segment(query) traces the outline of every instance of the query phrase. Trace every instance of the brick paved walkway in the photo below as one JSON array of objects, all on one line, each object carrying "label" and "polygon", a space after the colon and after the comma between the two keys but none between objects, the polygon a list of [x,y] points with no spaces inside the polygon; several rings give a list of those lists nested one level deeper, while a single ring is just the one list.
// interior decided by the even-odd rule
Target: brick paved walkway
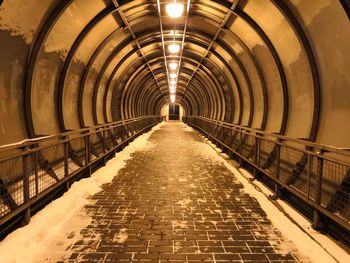
[{"label": "brick paved walkway", "polygon": [[72,232],[66,239],[73,239],[72,245],[64,248],[65,254],[60,262],[299,262],[292,244],[282,238],[278,230],[273,227],[256,200],[243,191],[243,187],[226,167],[202,151],[210,147],[203,143],[197,134],[186,129],[184,124],[176,123],[168,123],[150,136],[150,143],[154,145],[145,151],[136,152],[110,184],[105,185],[102,191],[92,197],[93,203],[85,206],[84,210],[92,219],[91,223],[79,233]]}]

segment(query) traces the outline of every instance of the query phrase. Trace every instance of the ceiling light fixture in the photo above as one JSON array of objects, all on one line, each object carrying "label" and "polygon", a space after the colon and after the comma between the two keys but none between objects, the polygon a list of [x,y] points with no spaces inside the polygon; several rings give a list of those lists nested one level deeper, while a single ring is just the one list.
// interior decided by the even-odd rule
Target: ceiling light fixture
[{"label": "ceiling light fixture", "polygon": [[173,62],[169,64],[170,69],[175,70],[177,69],[178,65],[176,62]]},{"label": "ceiling light fixture", "polygon": [[175,43],[174,43],[168,46],[169,53],[170,52],[172,54],[177,54],[180,50],[180,45]]},{"label": "ceiling light fixture", "polygon": [[172,94],[171,96],[170,94],[170,97],[171,103],[175,103],[176,97],[176,96]]},{"label": "ceiling light fixture", "polygon": [[169,16],[169,17],[173,18],[177,18],[181,16],[183,12],[184,8],[184,5],[181,3],[174,2],[166,5],[166,11]]},{"label": "ceiling light fixture", "polygon": [[176,79],[177,75],[176,73],[171,73],[170,76],[170,78],[175,79]]},{"label": "ceiling light fixture", "polygon": [[175,80],[171,80],[170,83],[170,85],[173,85],[171,86],[176,85],[176,81]]}]

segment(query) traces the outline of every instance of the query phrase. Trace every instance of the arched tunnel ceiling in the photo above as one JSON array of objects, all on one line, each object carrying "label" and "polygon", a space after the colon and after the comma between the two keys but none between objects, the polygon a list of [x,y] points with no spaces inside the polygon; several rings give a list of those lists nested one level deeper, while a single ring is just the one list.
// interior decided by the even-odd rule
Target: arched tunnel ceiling
[{"label": "arched tunnel ceiling", "polygon": [[[165,48],[174,40],[173,30],[176,26],[176,39],[179,43],[185,34],[176,94],[178,103],[183,106],[186,115],[197,115],[298,138],[304,138],[337,146],[350,146],[350,140],[348,134],[350,114],[349,106],[350,30],[349,20],[342,6],[343,2],[335,0],[191,0],[188,13],[177,19],[168,18],[164,7],[170,0],[160,0],[161,14],[156,0],[4,0],[0,7],[0,71],[1,111],[0,144],[14,142],[24,138],[57,133],[144,115],[158,115],[165,104],[169,103],[169,92],[162,39],[163,32]],[[165,52],[170,61],[171,55]]]}]

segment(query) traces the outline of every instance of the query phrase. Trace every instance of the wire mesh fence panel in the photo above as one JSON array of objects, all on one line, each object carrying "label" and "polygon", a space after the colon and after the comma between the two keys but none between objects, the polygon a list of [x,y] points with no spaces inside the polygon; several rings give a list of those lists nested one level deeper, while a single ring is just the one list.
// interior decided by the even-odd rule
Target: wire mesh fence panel
[{"label": "wire mesh fence panel", "polygon": [[295,158],[300,157],[300,160],[295,164],[294,164],[293,168],[289,170],[289,175],[287,171],[281,175],[283,181],[288,184],[296,190],[301,193],[305,195],[305,198],[310,199],[311,192],[311,188],[315,187],[316,173],[317,166],[317,162],[314,160],[312,155],[304,154],[296,154]]},{"label": "wire mesh fence panel", "polygon": [[19,212],[18,207],[27,203],[32,199],[41,194],[48,193],[46,190],[52,190],[54,186],[58,185],[68,176],[87,167],[93,158],[97,158],[125,142],[126,138],[130,138],[149,125],[156,124],[162,118],[151,117],[129,120],[105,126],[99,126],[89,129],[83,129],[75,132],[71,132],[49,137],[35,139],[0,149],[0,219],[4,220],[4,216],[11,214],[9,218]]},{"label": "wire mesh fence panel", "polygon": [[350,204],[350,178],[349,166],[343,165],[327,159],[326,158],[323,162],[322,192],[321,204],[325,207],[331,211],[336,213],[341,216],[345,218],[349,221],[348,212]]},{"label": "wire mesh fence panel", "polygon": [[0,179],[0,215],[3,216],[15,209],[17,206],[22,204],[24,199],[23,194],[23,177],[23,168],[24,170],[23,161],[23,156],[19,156],[21,157],[16,157],[8,160],[0,161],[0,172],[1,170]]},{"label": "wire mesh fence panel", "polygon": [[63,143],[61,144],[57,144],[46,148],[41,151],[42,159],[40,157],[40,161],[39,165],[52,177],[58,181],[63,178],[65,177],[64,162],[65,157],[64,154],[64,147]]},{"label": "wire mesh fence panel", "polygon": [[[289,185],[294,185],[295,182],[302,179],[300,176],[306,164],[302,162],[302,159],[305,154],[301,151],[290,147],[286,145],[282,144],[280,147],[275,149],[275,153],[276,157],[270,169],[276,174],[277,167],[277,163],[279,163],[279,176],[280,180],[281,180]],[[278,160],[278,154],[280,159]],[[279,150],[279,154],[278,153]]]},{"label": "wire mesh fence panel", "polygon": [[84,165],[85,157],[85,144],[84,137],[80,137],[76,138],[69,138],[68,146],[68,150],[69,162],[68,161],[69,167],[69,172],[72,172],[78,169]]},{"label": "wire mesh fence panel", "polygon": [[[350,229],[350,156],[347,150],[321,145],[306,141],[273,134],[267,134],[261,131],[234,125],[229,129],[225,128],[230,124],[218,122],[205,118],[188,117],[184,119],[190,124],[199,123],[200,128],[207,132],[216,142],[228,146],[235,152],[242,155],[248,160],[247,165],[255,165],[259,167],[261,171],[270,177],[272,174],[272,182],[277,182],[283,185],[287,185],[290,191],[300,197],[301,195],[307,201],[312,203],[315,213],[321,212],[325,216],[334,219],[342,225]],[[241,131],[245,131],[245,135],[241,136]],[[318,215],[313,218],[317,221]]]},{"label": "wire mesh fence panel", "polygon": [[89,145],[91,154],[95,157],[92,158],[98,157],[103,154],[103,148],[102,137],[101,133],[94,131],[90,134],[89,139]]},{"label": "wire mesh fence panel", "polygon": [[254,153],[255,136],[251,134],[244,134],[243,136],[242,151],[242,155],[247,158],[252,160]]},{"label": "wire mesh fence panel", "polygon": [[231,135],[231,128],[229,127],[223,127],[223,140],[222,138],[223,143],[229,147],[230,147],[231,137],[230,139]]},{"label": "wire mesh fence panel", "polygon": [[266,138],[261,138],[260,143],[260,152],[259,150],[260,158],[260,165],[264,168],[266,169],[270,167],[271,163],[272,160],[270,159],[274,156],[271,156],[271,154],[274,148],[275,144],[275,142],[268,140],[264,139]]},{"label": "wire mesh fence panel", "polygon": [[311,156],[309,156],[308,165],[306,172],[308,175],[306,173],[306,179],[309,185],[306,194],[307,197],[308,195],[308,199],[313,200],[311,201],[316,201],[316,197],[317,193],[316,194],[317,176],[318,170],[317,166],[318,164],[317,157],[313,155]]},{"label": "wire mesh fence panel", "polygon": [[50,170],[45,167],[39,165],[38,174],[38,179],[37,183],[38,185],[38,189],[39,193],[40,193],[47,189],[51,186],[58,182],[53,176],[52,174],[52,170]]},{"label": "wire mesh fence panel", "polygon": [[106,147],[108,151],[112,149],[114,146],[112,135],[110,131],[111,130],[109,127],[108,129],[104,131],[104,138],[106,146]]},{"label": "wire mesh fence panel", "polygon": [[125,134],[126,136],[125,137],[126,139],[131,137],[132,135],[132,129],[130,124],[126,124],[125,127]]},{"label": "wire mesh fence panel", "polygon": [[124,129],[122,125],[119,125],[121,126],[116,127],[115,132],[115,137],[117,141],[117,144],[121,144],[123,140],[123,131]]}]

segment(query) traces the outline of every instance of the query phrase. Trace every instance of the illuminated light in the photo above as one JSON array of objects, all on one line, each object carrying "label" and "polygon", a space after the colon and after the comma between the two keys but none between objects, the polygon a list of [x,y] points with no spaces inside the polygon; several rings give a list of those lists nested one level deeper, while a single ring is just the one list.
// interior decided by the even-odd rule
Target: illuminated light
[{"label": "illuminated light", "polygon": [[172,2],[174,3],[167,4],[166,7],[166,11],[168,15],[172,18],[177,18],[181,16],[183,12],[184,8],[184,5],[180,3]]},{"label": "illuminated light", "polygon": [[175,94],[176,92],[176,90],[170,90],[171,95],[172,94]]},{"label": "illuminated light", "polygon": [[176,62],[173,62],[169,64],[170,69],[175,70],[177,69],[178,65]]},{"label": "illuminated light", "polygon": [[170,97],[171,103],[175,103],[176,97],[175,95],[170,95]]},{"label": "illuminated light", "polygon": [[175,43],[171,44],[168,46],[169,53],[170,52],[172,54],[177,54],[180,50],[180,45]]},{"label": "illuminated light", "polygon": [[171,90],[176,90],[176,86],[173,85],[168,88]]},{"label": "illuminated light", "polygon": [[174,86],[175,84],[176,86],[176,81],[175,80],[171,80],[170,83],[170,85]]},{"label": "illuminated light", "polygon": [[176,73],[171,73],[170,76],[170,78],[175,79],[176,79],[177,75]]}]

